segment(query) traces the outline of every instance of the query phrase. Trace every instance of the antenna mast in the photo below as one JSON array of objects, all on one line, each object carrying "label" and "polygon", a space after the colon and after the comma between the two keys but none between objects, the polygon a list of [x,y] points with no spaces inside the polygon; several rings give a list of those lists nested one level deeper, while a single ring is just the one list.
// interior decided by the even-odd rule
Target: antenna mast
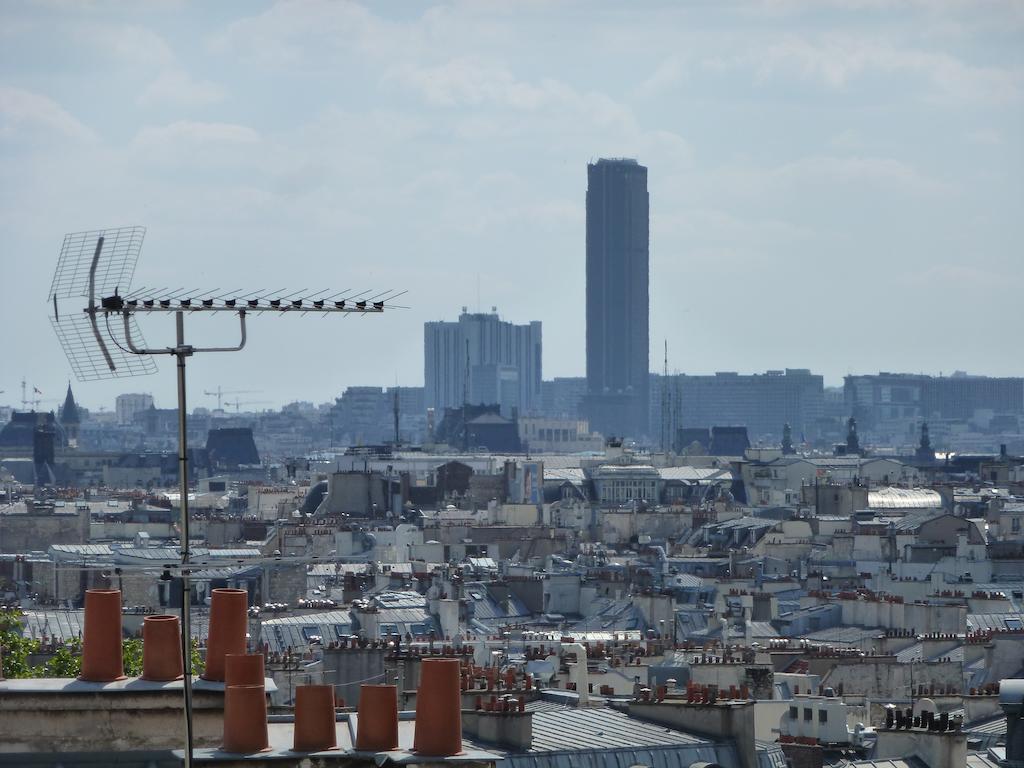
[{"label": "antenna mast", "polygon": [[394,390],[393,403],[394,450],[397,450],[399,446],[399,419],[400,415],[399,392],[399,388],[396,386]]},{"label": "antenna mast", "polygon": [[667,337],[664,341],[664,350],[663,373],[661,391],[661,448],[662,452],[667,454],[668,450],[668,435],[669,431],[670,407],[668,372],[668,356]]},{"label": "antenna mast", "polygon": [[[189,768],[193,761],[192,675],[190,613],[190,543],[188,493],[189,482],[186,403],[186,359],[199,352],[229,352],[243,350],[247,340],[246,315],[253,313],[367,314],[384,312],[385,303],[402,294],[386,291],[368,297],[369,291],[322,296],[326,291],[310,295],[302,291],[273,295],[258,291],[245,294],[234,292],[218,295],[217,290],[198,292],[139,289],[129,290],[145,233],[144,227],[129,227],[68,234],[65,238],[48,298],[52,305],[51,322],[78,380],[85,381],[142,375],[157,372],[153,355],[169,354],[176,359],[178,406],[178,453],[181,524],[182,648],[184,668],[185,749],[184,766]],[[240,337],[237,346],[197,348],[185,343],[184,320],[186,313],[229,313],[238,316]],[[175,315],[175,344],[169,347],[147,348],[138,327],[136,315],[158,313]]]}]

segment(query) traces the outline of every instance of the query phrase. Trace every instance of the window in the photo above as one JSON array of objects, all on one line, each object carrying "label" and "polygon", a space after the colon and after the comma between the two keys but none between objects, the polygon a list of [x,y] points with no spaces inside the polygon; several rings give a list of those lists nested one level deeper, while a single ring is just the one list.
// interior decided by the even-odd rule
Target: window
[{"label": "window", "polygon": [[789,709],[789,715],[790,719],[795,720],[798,718],[798,707],[792,706]]},{"label": "window", "polygon": [[803,717],[804,721],[812,721],[813,717],[813,709],[805,707],[803,713]]},{"label": "window", "polygon": [[1011,528],[1013,533],[1019,533],[1021,529],[1021,517],[1013,517],[1011,523]]},{"label": "window", "polygon": [[827,710],[818,710],[818,721],[823,724],[827,722]]}]

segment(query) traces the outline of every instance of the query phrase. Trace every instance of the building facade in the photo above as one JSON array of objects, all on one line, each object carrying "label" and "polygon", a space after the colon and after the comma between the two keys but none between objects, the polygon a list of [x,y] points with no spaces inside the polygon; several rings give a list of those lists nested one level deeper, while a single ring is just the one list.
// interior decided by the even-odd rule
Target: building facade
[{"label": "building facade", "polygon": [[122,426],[134,424],[136,414],[143,412],[153,407],[154,403],[153,398],[150,394],[140,393],[127,393],[116,396],[115,408],[117,423]]},{"label": "building facade", "polygon": [[512,408],[523,414],[540,406],[541,384],[542,329],[539,320],[518,326],[500,319],[495,308],[489,313],[469,313],[464,309],[457,322],[427,322],[424,327],[424,362],[425,406],[443,414],[445,408],[459,408],[466,402],[472,404],[500,405],[502,415],[511,416]]},{"label": "building facade", "polygon": [[651,424],[655,427],[663,422],[668,424],[667,433],[674,436],[680,428],[706,428],[719,425],[746,427],[751,441],[758,442],[781,440],[784,426],[789,423],[794,442],[801,443],[816,436],[817,426],[824,414],[824,396],[823,377],[804,369],[770,370],[762,374],[740,374],[733,372],[719,372],[712,375],[673,375],[666,377],[652,373]]},{"label": "building facade", "polygon": [[586,338],[587,392],[584,409],[593,429],[606,435],[645,435],[648,427],[649,373],[649,198],[647,186],[647,168],[630,159],[601,159],[588,166],[588,186],[586,198]]},{"label": "building facade", "polygon": [[569,419],[579,418],[583,401],[587,391],[587,381],[585,377],[558,377],[542,382],[540,414],[550,418]]},{"label": "building facade", "polygon": [[968,421],[974,419],[988,422],[995,416],[1019,416],[1024,414],[1024,378],[1014,377],[1001,378],[969,375],[959,372],[948,377],[882,372],[876,375],[851,375],[844,378],[844,399],[847,413],[854,416],[863,430],[877,439],[893,434],[901,436],[917,430],[921,421],[934,422],[940,420]]}]

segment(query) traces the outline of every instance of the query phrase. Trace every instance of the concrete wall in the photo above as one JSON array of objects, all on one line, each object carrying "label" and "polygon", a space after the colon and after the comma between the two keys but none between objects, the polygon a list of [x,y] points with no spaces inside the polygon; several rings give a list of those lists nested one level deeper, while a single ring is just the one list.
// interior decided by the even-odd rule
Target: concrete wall
[{"label": "concrete wall", "polygon": [[500,524],[504,525],[527,526],[534,525],[538,523],[539,514],[537,506],[532,504],[512,504],[506,503],[497,507],[495,515],[495,521]]},{"label": "concrete wall", "polygon": [[692,514],[683,514],[671,512],[650,512],[634,513],[630,510],[602,510],[599,514],[599,540],[612,544],[627,542],[641,534],[647,534],[656,539],[675,538],[692,529]]},{"label": "concrete wall", "polygon": [[11,554],[23,554],[32,551],[46,551],[51,544],[81,544],[89,542],[89,511],[84,509],[70,513],[52,514],[5,514],[0,517],[0,553]]},{"label": "concrete wall", "polygon": [[655,703],[629,702],[629,715],[685,731],[735,741],[741,768],[757,768],[754,705],[749,702],[732,702],[703,705],[672,701]]},{"label": "concrete wall", "polygon": [[[348,706],[358,706],[361,683],[373,684],[396,683],[396,675],[392,675],[391,679],[385,680],[385,659],[388,653],[385,649],[363,648],[348,648],[344,649],[323,649],[323,683],[334,685],[336,695],[342,697]],[[405,680],[405,686],[409,685],[411,681]]]},{"label": "concrete wall", "polygon": [[674,602],[672,596],[657,594],[642,594],[633,596],[632,602],[641,612],[650,627],[657,632],[661,632],[663,625],[666,637],[672,637],[674,620]]},{"label": "concrete wall", "polygon": [[905,698],[909,696],[912,683],[915,689],[919,686],[941,686],[952,685],[959,689],[963,686],[962,668],[960,662],[933,662],[909,664],[902,664],[892,660],[873,661],[869,657],[859,662],[835,664],[836,659],[826,659],[834,667],[822,677],[821,686],[837,689],[842,685],[844,694],[863,694],[872,698],[883,697]]},{"label": "concrete wall", "polygon": [[306,564],[269,564],[264,567],[264,578],[265,592],[262,596],[263,602],[284,602],[295,605],[300,597],[305,598],[307,588]]},{"label": "concrete wall", "polygon": [[842,608],[842,624],[856,626],[910,629],[920,634],[939,632],[964,632],[966,628],[966,607],[957,605],[898,603],[891,603],[886,601],[852,600],[838,600]]},{"label": "concrete wall", "polygon": [[878,738],[874,754],[875,759],[904,757],[916,755],[930,768],[963,768],[967,763],[966,734],[959,732],[932,732],[918,728],[909,730],[879,729],[877,733]]},{"label": "concrete wall", "polygon": [[767,700],[758,700],[754,702],[755,724],[755,738],[762,741],[775,742],[779,734],[781,719],[788,713],[789,701]]},{"label": "concrete wall", "polygon": [[384,490],[384,484],[380,475],[360,472],[338,472],[330,476],[326,510],[328,514],[351,513],[366,515],[370,513],[374,504],[382,514],[388,509],[388,502]]},{"label": "concrete wall", "polygon": [[[0,681],[0,752],[120,751],[146,749],[180,748],[182,739],[183,703],[181,688],[162,689],[160,684],[145,683],[136,679],[114,684],[88,684],[70,679]],[[193,693],[195,745],[199,747],[218,747],[223,737],[223,693],[197,685]]]},{"label": "concrete wall", "polygon": [[551,575],[544,578],[542,582],[543,588],[543,611],[547,613],[574,614],[579,613],[581,587],[579,575],[574,574]]}]

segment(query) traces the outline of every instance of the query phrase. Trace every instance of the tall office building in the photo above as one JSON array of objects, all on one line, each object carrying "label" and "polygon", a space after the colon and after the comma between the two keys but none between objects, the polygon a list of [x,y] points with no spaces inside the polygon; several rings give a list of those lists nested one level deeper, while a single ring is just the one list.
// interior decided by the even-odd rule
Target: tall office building
[{"label": "tall office building", "polygon": [[465,402],[472,404],[500,405],[503,415],[510,416],[513,408],[524,415],[540,407],[542,334],[540,321],[518,326],[501,320],[493,307],[491,313],[469,313],[464,309],[457,322],[428,322],[424,324],[425,405],[441,414],[445,408],[459,408]]},{"label": "tall office building", "polygon": [[965,421],[975,418],[986,421],[999,416],[1019,417],[1024,414],[1024,378],[1016,377],[1001,378],[969,375],[963,372],[937,377],[921,374],[882,372],[876,375],[849,375],[844,378],[845,412],[855,417],[862,431],[876,440],[892,440],[917,431],[922,421],[934,422],[938,420]]},{"label": "tall office building", "polygon": [[824,394],[823,377],[804,369],[767,370],[764,374],[739,374],[735,372],[719,372],[712,375],[652,375],[651,420],[653,426],[662,428],[670,440],[679,428],[707,428],[717,426],[746,426],[751,441],[781,441],[784,425],[789,424],[795,440],[811,440],[816,437],[824,415]]},{"label": "tall office building", "polygon": [[584,410],[593,429],[609,436],[642,436],[648,431],[649,372],[649,199],[647,187],[647,168],[630,159],[601,159],[588,166],[588,186],[586,200],[586,328],[587,394],[584,401]]}]

